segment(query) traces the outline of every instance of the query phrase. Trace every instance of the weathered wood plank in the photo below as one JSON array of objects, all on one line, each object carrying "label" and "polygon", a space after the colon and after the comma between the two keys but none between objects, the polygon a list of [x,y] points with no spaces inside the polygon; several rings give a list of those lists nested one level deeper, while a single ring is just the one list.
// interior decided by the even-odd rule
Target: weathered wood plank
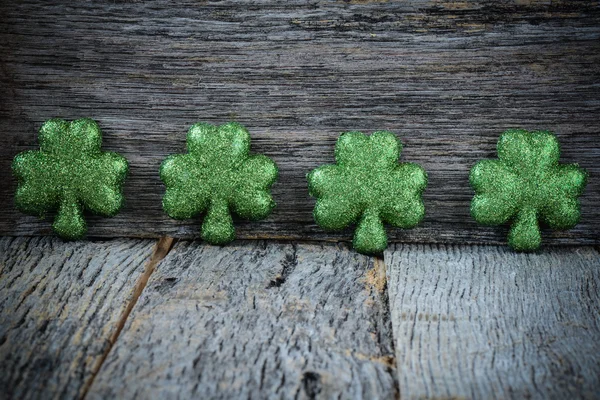
[{"label": "weathered wood plank", "polygon": [[577,228],[566,232],[544,233],[545,243],[600,244],[600,180],[593,178],[600,175],[600,4],[596,1],[476,1],[468,2],[411,0],[399,2],[359,1],[233,1],[211,2],[157,0],[140,2],[77,2],[32,0],[0,3],[0,85],[0,182],[0,234],[49,234],[51,223],[18,213],[11,205],[15,182],[9,176],[9,162],[18,151],[35,148],[37,130],[43,121],[56,115],[71,119],[87,116],[97,119],[105,132],[105,148],[123,153],[131,161],[131,174],[125,185],[127,207],[113,219],[90,218],[90,236],[198,236],[200,221],[171,221],[161,210],[162,185],[156,170],[167,154],[184,151],[185,131],[196,120],[221,123],[234,119],[248,126],[253,136],[253,149],[274,158],[282,171],[273,191],[278,207],[267,221],[238,224],[239,238],[349,239],[352,232],[324,233],[312,220],[313,199],[309,198],[304,174],[321,164],[333,162],[333,142],[342,131],[387,129],[397,132],[405,143],[404,160],[420,163],[429,172],[430,184],[425,193],[426,220],[415,230],[390,230],[392,240],[419,242],[505,242],[506,228],[479,228],[469,216],[468,170],[479,159],[494,156],[497,136],[508,127],[555,130],[563,144],[563,162],[579,162],[593,176],[582,199],[583,221]]},{"label": "weathered wood plank", "polygon": [[266,244],[262,242],[240,243],[221,248],[190,242],[179,242],[158,267],[141,296],[116,344],[94,381],[86,398],[225,398],[348,398],[389,399],[395,396],[395,375],[391,331],[385,291],[385,271],[382,263],[355,253],[340,245]]},{"label": "weathered wood plank", "polygon": [[400,395],[402,399],[441,398],[563,399],[580,398],[600,398],[600,269],[600,253],[591,247],[551,249],[538,254],[517,254],[502,247],[397,245],[385,254],[391,310],[396,348]]},{"label": "weathered wood plank", "polygon": [[126,239],[101,242],[76,242],[66,243],[54,238],[5,238],[0,238],[0,385],[3,399],[25,399],[78,398],[84,384],[90,377],[95,364],[108,348],[109,340],[115,329],[137,279],[143,272],[145,263],[151,255],[155,241]]}]

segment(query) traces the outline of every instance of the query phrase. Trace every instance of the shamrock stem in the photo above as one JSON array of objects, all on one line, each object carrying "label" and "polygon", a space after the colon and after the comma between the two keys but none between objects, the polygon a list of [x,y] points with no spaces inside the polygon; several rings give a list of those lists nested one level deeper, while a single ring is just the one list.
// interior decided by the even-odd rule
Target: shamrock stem
[{"label": "shamrock stem", "polygon": [[381,253],[387,246],[387,236],[377,208],[370,208],[364,211],[354,235],[353,246],[356,250],[362,253]]},{"label": "shamrock stem", "polygon": [[65,194],[62,199],[61,203],[53,224],[53,228],[63,239],[74,240],[82,238],[85,234],[87,230],[86,223],[82,215],[83,207],[73,194]]},{"label": "shamrock stem", "polygon": [[531,251],[537,249],[541,243],[541,235],[538,222],[536,210],[531,207],[525,207],[518,213],[516,218],[511,227],[508,237],[509,245],[516,250],[521,251]]},{"label": "shamrock stem", "polygon": [[212,244],[225,244],[231,242],[235,237],[235,231],[232,219],[227,202],[222,199],[213,199],[209,207],[203,222],[201,232],[201,237],[206,241]]}]

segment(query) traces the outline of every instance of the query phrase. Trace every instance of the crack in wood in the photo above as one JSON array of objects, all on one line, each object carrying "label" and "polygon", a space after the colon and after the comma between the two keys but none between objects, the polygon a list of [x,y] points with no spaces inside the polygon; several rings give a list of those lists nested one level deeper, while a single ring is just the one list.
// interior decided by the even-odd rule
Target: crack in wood
[{"label": "crack in wood", "polygon": [[292,244],[292,249],[291,253],[287,253],[284,260],[282,262],[282,269],[280,273],[273,279],[268,283],[267,289],[278,287],[284,284],[289,275],[290,275],[298,264],[296,244]]},{"label": "crack in wood", "polygon": [[[388,280],[387,274],[388,266],[385,259],[385,252],[379,257],[374,257],[374,266],[373,271],[375,271],[377,278],[373,287],[378,290],[381,296],[382,312],[383,310],[382,320],[382,324],[387,324],[392,325],[392,316]],[[388,366],[390,373],[395,373],[398,369],[396,354],[396,344],[394,340],[391,340],[389,344],[391,354],[383,356],[379,360]],[[393,380],[394,388],[394,399],[397,400],[401,399],[400,392],[400,388],[399,379]],[[381,335],[385,330],[385,326],[381,326],[377,328],[378,338],[378,343],[381,345],[383,341]],[[393,327],[390,327],[388,331],[393,332]]]}]

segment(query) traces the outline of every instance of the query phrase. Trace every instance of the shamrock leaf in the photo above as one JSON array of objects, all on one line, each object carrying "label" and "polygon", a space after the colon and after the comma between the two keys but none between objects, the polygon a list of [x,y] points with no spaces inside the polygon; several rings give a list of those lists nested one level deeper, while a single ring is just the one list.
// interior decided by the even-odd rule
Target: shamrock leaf
[{"label": "shamrock leaf", "polygon": [[408,228],[416,226],[424,217],[424,207],[421,196],[427,184],[427,175],[419,165],[411,163],[398,163],[402,146],[394,134],[386,131],[378,131],[369,136],[356,132],[346,132],[338,138],[335,150],[336,164],[322,166],[310,172],[307,177],[310,194],[317,198],[313,214],[318,225],[327,230],[339,230],[358,221],[358,226],[355,232],[353,243],[354,248],[363,253],[375,253],[383,251],[387,246],[387,237],[383,224],[385,222],[397,227]]},{"label": "shamrock leaf", "polygon": [[128,170],[127,160],[116,153],[101,151],[101,131],[95,120],[84,118],[69,122],[59,119],[52,119],[44,123],[39,132],[40,151],[26,151],[15,156],[12,166],[13,172],[18,181],[15,201],[17,208],[23,212],[43,217],[45,213],[58,210],[52,227],[63,239],[77,239],[83,237],[86,231],[86,223],[82,214],[85,209],[104,216],[114,216],[125,202],[120,188]]},{"label": "shamrock leaf", "polygon": [[275,205],[268,190],[277,178],[278,170],[276,164],[264,155],[250,155],[250,134],[241,124],[229,123],[217,126],[198,122],[189,129],[187,137],[187,145],[188,153],[172,155],[163,161],[160,168],[160,176],[166,187],[166,192],[163,198],[163,208],[170,217],[177,219],[189,219],[207,210],[202,226],[201,235],[205,241],[215,244],[226,244],[236,237],[230,210],[241,217],[252,220],[262,219],[269,215]]},{"label": "shamrock leaf", "polygon": [[494,225],[511,222],[511,227],[508,237],[508,243],[513,249],[526,251],[537,249],[541,243],[541,237],[538,220],[540,219],[554,229],[568,229],[579,223],[580,215],[578,198],[584,190],[588,174],[576,164],[559,164],[560,148],[556,136],[550,132],[542,131],[508,130],[502,134],[497,145],[498,159],[480,161],[471,169],[470,182],[476,193],[471,204],[471,214],[477,222],[487,225]]}]

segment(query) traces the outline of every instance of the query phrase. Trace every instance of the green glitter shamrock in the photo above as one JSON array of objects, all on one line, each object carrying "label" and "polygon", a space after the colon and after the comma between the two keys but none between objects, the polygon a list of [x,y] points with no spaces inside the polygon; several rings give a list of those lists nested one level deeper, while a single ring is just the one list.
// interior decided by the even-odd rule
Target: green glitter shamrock
[{"label": "green glitter shamrock", "polygon": [[161,163],[160,176],[166,187],[166,192],[163,199],[163,208],[170,217],[177,219],[189,219],[207,210],[201,229],[201,237],[206,241],[213,244],[225,244],[236,238],[230,209],[241,217],[252,220],[258,220],[267,217],[275,206],[269,191],[278,174],[277,165],[265,155],[250,155],[250,134],[241,124],[231,122],[220,126],[201,123],[194,124],[189,130],[187,136],[187,154],[171,155]]},{"label": "green glitter shamrock", "polygon": [[335,151],[336,164],[322,166],[310,172],[307,177],[310,194],[317,198],[313,214],[318,225],[327,230],[340,230],[358,221],[358,226],[354,234],[353,245],[356,250],[362,253],[379,253],[387,247],[387,237],[383,222],[402,228],[410,228],[416,226],[424,217],[425,211],[421,196],[427,184],[427,174],[419,165],[411,163],[398,163],[402,145],[392,132],[378,131],[369,136],[356,132],[344,132],[337,140]]},{"label": "green glitter shamrock", "polygon": [[101,151],[102,136],[98,124],[92,119],[84,118],[70,122],[60,119],[51,119],[44,123],[39,132],[39,140],[40,150],[22,152],[15,157],[12,165],[13,173],[18,181],[15,201],[17,208],[23,212],[43,217],[45,213],[57,210],[53,225],[55,232],[63,238],[72,240],[82,238],[86,232],[86,223],[82,214],[85,209],[104,216],[114,216],[120,209],[124,201],[121,186],[127,174],[128,164],[125,158],[116,153]]},{"label": "green glitter shamrock", "polygon": [[508,243],[514,250],[529,251],[537,249],[541,243],[541,236],[538,221],[540,219],[554,229],[570,229],[579,222],[580,214],[578,197],[583,193],[587,179],[587,172],[575,164],[559,164],[560,148],[556,137],[552,132],[542,131],[508,130],[501,135],[497,145],[498,159],[480,161],[471,169],[470,182],[476,193],[471,204],[471,214],[477,222],[487,225],[497,225],[511,221],[511,227],[508,237]]}]

